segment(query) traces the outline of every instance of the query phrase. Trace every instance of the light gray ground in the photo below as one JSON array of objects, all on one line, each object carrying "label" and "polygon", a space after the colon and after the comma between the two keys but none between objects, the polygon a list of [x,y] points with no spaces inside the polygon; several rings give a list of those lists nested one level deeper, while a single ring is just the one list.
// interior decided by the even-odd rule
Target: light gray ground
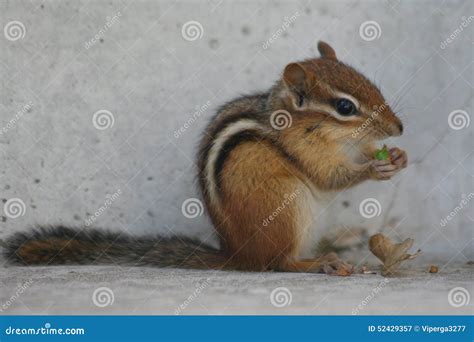
[{"label": "light gray ground", "polygon": [[[395,278],[384,278],[379,275],[356,275],[349,277],[336,277],[319,274],[260,273],[209,271],[199,271],[147,268],[119,268],[115,266],[96,266],[68,267],[64,266],[27,268],[23,267],[0,267],[1,290],[0,303],[3,314],[176,314],[305,314],[319,315],[324,314],[399,314],[403,315],[418,314],[473,314],[474,308],[470,296],[473,292],[472,272],[473,266],[464,263],[441,268],[439,274],[428,274],[426,266],[410,269],[406,267],[403,276]],[[106,286],[109,290],[98,290],[95,300],[99,305],[110,303],[113,295],[113,303],[104,307],[94,305],[94,290]],[[289,304],[282,307],[272,305],[272,291],[279,287],[287,288],[278,290],[273,302],[277,305]],[[464,288],[454,290],[450,300],[454,305],[465,304],[457,308],[449,303],[449,292],[455,288]]]}]

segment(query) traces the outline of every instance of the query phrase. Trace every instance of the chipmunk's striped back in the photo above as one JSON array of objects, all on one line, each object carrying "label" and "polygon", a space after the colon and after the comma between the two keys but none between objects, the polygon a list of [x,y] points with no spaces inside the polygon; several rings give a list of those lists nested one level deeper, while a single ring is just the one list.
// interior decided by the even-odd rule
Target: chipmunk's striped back
[{"label": "chipmunk's striped back", "polygon": [[231,150],[240,143],[245,141],[262,138],[261,133],[266,129],[264,124],[266,104],[268,99],[268,92],[255,95],[242,97],[229,102],[220,108],[204,132],[198,155],[199,180],[202,193],[206,200],[214,205],[219,205],[220,179],[220,174],[224,163]]}]

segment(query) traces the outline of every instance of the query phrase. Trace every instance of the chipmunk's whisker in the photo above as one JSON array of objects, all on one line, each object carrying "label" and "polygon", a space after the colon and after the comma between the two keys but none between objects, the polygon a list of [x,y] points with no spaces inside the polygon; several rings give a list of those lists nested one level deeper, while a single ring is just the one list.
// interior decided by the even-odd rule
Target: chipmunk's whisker
[{"label": "chipmunk's whisker", "polygon": [[407,95],[414,86],[414,84],[412,83],[402,89],[402,92],[401,92],[395,97],[393,105],[393,109],[391,109],[395,112],[397,112],[399,111],[398,107],[403,99],[404,99],[405,95]]}]

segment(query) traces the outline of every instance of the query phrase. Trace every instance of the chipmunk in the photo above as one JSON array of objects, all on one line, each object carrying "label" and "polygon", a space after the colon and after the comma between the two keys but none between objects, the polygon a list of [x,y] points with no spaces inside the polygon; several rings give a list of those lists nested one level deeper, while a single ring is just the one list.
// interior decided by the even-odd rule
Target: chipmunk
[{"label": "chipmunk", "polygon": [[6,256],[12,261],[28,265],[69,264],[122,264],[209,269],[227,269],[252,271],[321,272],[332,274],[351,273],[351,266],[332,254],[317,258],[310,253],[314,242],[309,238],[313,228],[321,229],[320,225],[313,223],[313,214],[326,210],[328,197],[366,180],[388,180],[407,165],[407,154],[397,147],[389,149],[391,160],[375,160],[376,140],[402,135],[403,125],[387,103],[378,88],[355,69],[339,61],[333,48],[325,42],[319,42],[318,47],[321,57],[290,64],[286,66],[280,79],[266,92],[238,98],[222,106],[205,130],[199,149],[197,159],[199,182],[204,202],[220,241],[220,249],[213,248],[188,238],[135,237],[87,228],[76,230],[64,227],[40,228],[28,233],[16,233],[7,240]]}]

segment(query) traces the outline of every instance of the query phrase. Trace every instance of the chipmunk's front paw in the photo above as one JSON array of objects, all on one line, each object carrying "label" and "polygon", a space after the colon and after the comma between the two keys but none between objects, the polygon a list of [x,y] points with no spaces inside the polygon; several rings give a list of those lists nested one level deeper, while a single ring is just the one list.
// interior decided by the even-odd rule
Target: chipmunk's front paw
[{"label": "chipmunk's front paw", "polygon": [[387,180],[394,176],[397,172],[401,170],[407,166],[407,156],[406,152],[396,147],[388,149],[385,145],[382,149],[376,151],[375,159],[371,161],[371,178],[378,180]]},{"label": "chipmunk's front paw", "polygon": [[372,171],[373,169],[372,175],[374,179],[379,180],[388,180],[396,174],[400,169],[397,165],[391,163],[391,161],[387,159],[388,160],[374,160],[372,163]]},{"label": "chipmunk's front paw", "polygon": [[318,259],[321,263],[321,272],[331,275],[343,276],[347,276],[351,275],[354,271],[354,267],[351,265],[345,262],[341,259],[339,257],[336,253],[332,252]]},{"label": "chipmunk's front paw", "polygon": [[396,147],[389,149],[389,151],[390,155],[392,164],[396,165],[399,169],[401,169],[406,168],[407,164],[407,156],[406,152]]}]

